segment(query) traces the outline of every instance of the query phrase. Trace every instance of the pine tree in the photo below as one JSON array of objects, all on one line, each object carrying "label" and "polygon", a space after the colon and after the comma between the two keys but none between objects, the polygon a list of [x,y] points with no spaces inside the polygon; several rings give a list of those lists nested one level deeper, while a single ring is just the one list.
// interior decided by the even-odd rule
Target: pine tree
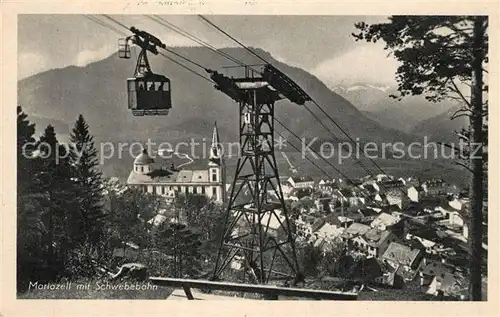
[{"label": "pine tree", "polygon": [[76,199],[71,179],[72,175],[69,162],[67,150],[57,139],[55,131],[53,126],[49,125],[45,130],[38,143],[37,148],[41,150],[40,171],[37,177],[40,183],[38,189],[42,194],[44,198],[43,219],[47,230],[46,245],[48,246],[47,255],[49,265],[58,274],[62,273],[64,267],[69,256],[69,251],[73,247],[71,239],[71,225],[76,216],[72,214],[76,203]]},{"label": "pine tree", "polygon": [[17,162],[18,166],[17,170],[18,186],[18,197],[21,197],[23,193],[31,188],[33,173],[33,160],[31,156],[34,149],[35,141],[34,135],[35,133],[35,124],[30,122],[27,118],[28,116],[23,112],[21,107],[17,106]]},{"label": "pine tree", "polygon": [[38,279],[40,270],[44,267],[44,260],[42,240],[46,233],[45,227],[41,219],[41,206],[39,198],[37,194],[38,184],[36,180],[36,175],[39,170],[37,167],[38,160],[31,157],[34,150],[34,141],[35,125],[28,120],[26,114],[22,111],[21,107],[17,107],[17,162],[18,166],[17,173],[17,277],[18,292],[22,290],[26,287],[26,281]]},{"label": "pine tree", "polygon": [[[482,275],[481,266],[483,259],[482,245],[483,233],[483,201],[484,197],[483,184],[484,165],[483,146],[486,140],[484,125],[488,110],[488,101],[483,98],[488,92],[488,86],[483,77],[488,60],[488,16],[392,16],[387,23],[368,25],[363,22],[356,24],[361,33],[353,34],[356,39],[371,42],[384,41],[386,50],[390,51],[401,64],[397,70],[396,78],[398,83],[399,98],[409,95],[426,95],[426,99],[436,102],[445,99],[457,100],[462,106],[451,118],[465,116],[469,118],[470,125],[469,129],[470,135],[469,146],[474,148],[475,155],[469,157],[468,168],[471,172],[470,183],[470,236],[469,294],[470,300],[481,300]],[[470,97],[461,91],[461,84],[470,86]]]},{"label": "pine tree", "polygon": [[86,253],[87,258],[90,255],[91,250],[98,246],[102,233],[104,212],[102,202],[102,177],[101,173],[98,169],[98,155],[95,147],[93,138],[89,132],[89,127],[82,115],[80,115],[77,120],[70,136],[71,150],[70,149],[69,161],[72,167],[73,177],[78,204],[79,221],[74,224],[72,235],[80,242]]}]

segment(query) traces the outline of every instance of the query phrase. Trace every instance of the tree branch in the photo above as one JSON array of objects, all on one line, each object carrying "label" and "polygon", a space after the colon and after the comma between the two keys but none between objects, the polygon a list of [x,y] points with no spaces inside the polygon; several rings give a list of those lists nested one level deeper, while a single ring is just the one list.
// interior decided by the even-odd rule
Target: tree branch
[{"label": "tree branch", "polygon": [[470,89],[472,86],[472,85],[464,81],[462,81],[462,85],[463,84],[469,87]]},{"label": "tree branch", "polygon": [[467,116],[465,117],[470,117],[471,114],[466,114],[467,110],[461,109],[459,109],[450,116],[450,119],[453,120],[457,118]]},{"label": "tree branch", "polygon": [[448,96],[445,98],[452,100],[454,100],[462,104],[463,104],[463,99],[459,97],[453,96]]},{"label": "tree branch", "polygon": [[473,173],[472,169],[468,166],[466,166],[468,165],[461,162],[456,162],[455,160],[454,164],[458,165],[465,168],[466,169],[470,172]]},{"label": "tree branch", "polygon": [[449,148],[455,152],[455,154],[458,154],[459,158],[459,159],[466,160],[467,160],[467,158],[461,155],[460,154],[460,150],[457,149],[453,146],[452,145],[441,142],[437,142],[437,144],[444,146],[448,148]]},{"label": "tree branch", "polygon": [[472,27],[461,29],[452,23],[447,23],[442,26],[448,28],[454,32],[462,35],[468,38],[472,37],[470,36],[472,35],[466,32],[468,30],[472,31],[473,29]]},{"label": "tree branch", "polygon": [[453,79],[450,80],[454,88],[452,91],[458,94],[467,105],[469,107],[471,107],[471,105],[470,103],[464,96],[455,84]]}]

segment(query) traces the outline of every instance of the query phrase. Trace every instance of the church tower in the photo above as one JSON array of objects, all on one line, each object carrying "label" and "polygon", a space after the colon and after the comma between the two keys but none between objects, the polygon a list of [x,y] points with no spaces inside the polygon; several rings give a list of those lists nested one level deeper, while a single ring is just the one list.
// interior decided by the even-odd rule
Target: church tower
[{"label": "church tower", "polygon": [[136,157],[133,164],[134,164],[134,172],[138,173],[139,174],[146,174],[152,172],[153,169],[152,164],[154,163],[154,159],[150,157],[146,149],[144,149],[140,155]]},{"label": "church tower", "polygon": [[212,184],[210,192],[213,199],[219,202],[224,202],[225,198],[225,164],[223,154],[223,148],[220,140],[218,130],[216,122],[214,125],[210,150],[209,161],[209,180]]}]

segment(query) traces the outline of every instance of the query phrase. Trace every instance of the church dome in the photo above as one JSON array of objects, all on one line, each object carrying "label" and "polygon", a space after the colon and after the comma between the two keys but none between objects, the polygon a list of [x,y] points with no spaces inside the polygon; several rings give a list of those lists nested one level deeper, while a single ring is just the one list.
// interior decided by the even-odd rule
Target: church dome
[{"label": "church dome", "polygon": [[142,153],[135,158],[134,163],[136,165],[145,165],[154,163],[154,159],[149,156],[147,152],[148,151],[144,149]]}]

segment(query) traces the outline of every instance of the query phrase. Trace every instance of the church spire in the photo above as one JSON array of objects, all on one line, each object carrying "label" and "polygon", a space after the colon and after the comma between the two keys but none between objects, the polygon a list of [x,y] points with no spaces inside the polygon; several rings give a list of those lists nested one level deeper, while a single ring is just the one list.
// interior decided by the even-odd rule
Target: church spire
[{"label": "church spire", "polygon": [[212,147],[216,146],[214,145],[219,145],[220,143],[219,139],[219,135],[216,121],[215,120],[214,125],[212,139]]},{"label": "church spire", "polygon": [[222,157],[220,140],[217,125],[215,121],[213,130],[211,147],[210,152],[210,160],[215,163],[220,164]]}]

